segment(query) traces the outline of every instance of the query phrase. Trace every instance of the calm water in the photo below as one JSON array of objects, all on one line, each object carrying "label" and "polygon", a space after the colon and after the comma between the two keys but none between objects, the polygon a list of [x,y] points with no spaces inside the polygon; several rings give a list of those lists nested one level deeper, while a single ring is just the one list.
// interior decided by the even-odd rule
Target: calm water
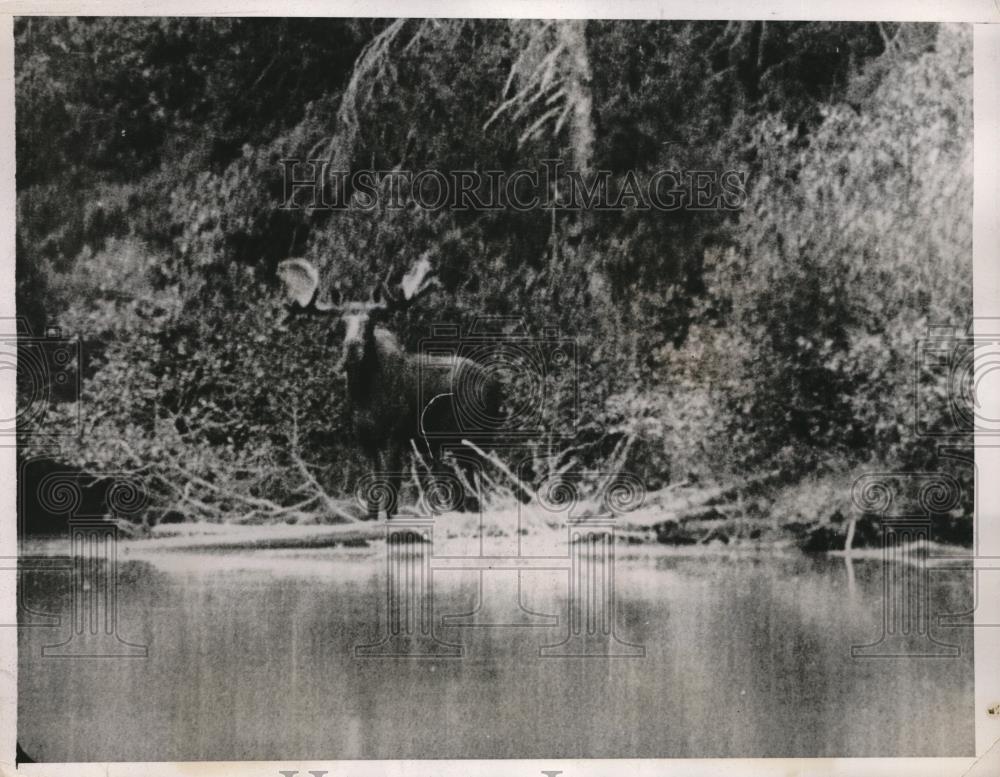
[{"label": "calm water", "polygon": [[[19,740],[36,760],[60,761],[510,757],[917,756],[970,755],[973,750],[972,639],[968,629],[934,629],[936,639],[959,646],[960,658],[851,658],[850,645],[876,642],[882,631],[882,564],[855,561],[851,575],[844,560],[770,556],[638,557],[617,559],[615,627],[620,639],[646,648],[644,658],[559,658],[539,656],[539,647],[560,643],[567,633],[566,572],[538,571],[521,573],[521,611],[514,606],[518,573],[481,573],[445,569],[433,573],[435,630],[442,641],[464,646],[463,658],[357,658],[353,647],[377,641],[386,628],[386,563],[373,550],[345,559],[343,551],[170,554],[123,562],[119,577],[120,636],[148,647],[148,658],[43,658],[42,647],[66,640],[66,626],[23,628],[20,634]],[[73,601],[67,573],[29,572],[22,585],[27,605],[38,612],[68,615]],[[971,609],[970,573],[931,573],[931,616]],[[478,624],[519,624],[486,628],[440,625],[442,616],[472,612]],[[550,626],[525,611],[557,616],[561,625]]]}]

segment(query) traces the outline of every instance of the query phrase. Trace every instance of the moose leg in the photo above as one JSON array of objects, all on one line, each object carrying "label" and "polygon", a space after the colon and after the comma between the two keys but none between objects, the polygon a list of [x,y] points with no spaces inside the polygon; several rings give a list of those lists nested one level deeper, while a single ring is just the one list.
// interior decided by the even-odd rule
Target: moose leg
[{"label": "moose leg", "polygon": [[392,496],[386,507],[386,517],[389,521],[398,511],[398,504],[401,497],[402,475],[402,452],[399,443],[391,443],[387,452],[387,462],[388,470],[386,474]]},{"label": "moose leg", "polygon": [[[373,491],[364,495],[367,514],[366,518],[370,521],[377,521],[379,517],[379,511],[382,500],[378,497],[379,489],[373,489]],[[377,478],[381,471],[380,464],[380,455],[377,447],[365,446],[365,454],[370,462],[370,476]]]}]

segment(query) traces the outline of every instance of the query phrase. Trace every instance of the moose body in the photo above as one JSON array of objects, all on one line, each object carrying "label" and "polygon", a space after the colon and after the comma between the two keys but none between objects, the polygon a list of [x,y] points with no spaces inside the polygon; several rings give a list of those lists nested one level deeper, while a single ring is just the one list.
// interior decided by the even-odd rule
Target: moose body
[{"label": "moose body", "polygon": [[[342,357],[337,367],[346,377],[348,403],[359,445],[376,473],[385,473],[392,495],[399,494],[404,459],[413,446],[440,468],[444,452],[458,448],[464,436],[476,436],[482,441],[481,430],[463,425],[462,402],[474,401],[477,418],[501,418],[502,388],[478,363],[460,356],[437,356],[407,353],[393,333],[378,324],[378,314],[409,303],[426,289],[427,264],[416,271],[415,279],[408,286],[404,279],[401,296],[392,298],[384,287],[378,288],[371,302],[339,304],[318,302],[318,272],[302,259],[284,261],[278,269],[293,303],[301,308],[321,313],[336,313],[345,328]],[[388,519],[396,512],[396,498],[391,498],[383,503]],[[376,518],[380,504],[368,499],[368,518]],[[468,482],[472,482],[468,459],[458,459]]]}]

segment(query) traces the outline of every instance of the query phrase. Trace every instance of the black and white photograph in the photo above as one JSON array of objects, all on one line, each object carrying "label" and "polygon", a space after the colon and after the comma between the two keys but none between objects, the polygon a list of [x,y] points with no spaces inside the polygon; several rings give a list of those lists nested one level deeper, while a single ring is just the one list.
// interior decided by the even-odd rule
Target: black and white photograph
[{"label": "black and white photograph", "polygon": [[14,15],[10,283],[17,303],[1,345],[12,394],[0,436],[10,455],[9,568],[12,707],[10,767],[45,775],[44,764],[131,763],[215,761],[300,762],[448,760],[954,758],[969,764],[1000,737],[1000,697],[985,698],[984,609],[999,556],[981,543],[984,484],[995,478],[979,446],[1000,431],[989,372],[1000,363],[1000,319],[984,318],[973,280],[974,219],[1000,211],[980,194],[978,26],[968,22],[795,19],[367,17],[348,16]]}]

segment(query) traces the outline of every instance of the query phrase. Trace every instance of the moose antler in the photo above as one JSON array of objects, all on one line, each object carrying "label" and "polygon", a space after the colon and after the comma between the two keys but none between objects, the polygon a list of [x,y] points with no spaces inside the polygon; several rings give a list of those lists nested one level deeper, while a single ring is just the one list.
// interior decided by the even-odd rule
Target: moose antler
[{"label": "moose antler", "polygon": [[[292,311],[296,308],[306,311],[326,313],[341,311],[341,306],[336,302],[319,300],[320,277],[317,268],[307,260],[299,258],[285,260],[278,264],[277,273],[283,284],[287,301]],[[419,297],[435,287],[438,283],[431,275],[433,266],[424,254],[403,277],[397,286],[398,292],[390,292],[387,282],[389,275],[375,286],[370,300],[367,304],[368,311],[395,310],[406,308]]]},{"label": "moose antler", "polygon": [[427,292],[437,284],[436,279],[430,276],[432,269],[431,264],[425,253],[401,280],[400,285],[404,298],[410,301]]},{"label": "moose antler", "polygon": [[398,294],[391,293],[387,285],[383,282],[379,287],[381,297],[387,301],[386,307],[397,309],[407,307],[419,297],[436,287],[439,283],[432,275],[432,266],[425,253],[402,278],[398,285]]},{"label": "moose antler", "polygon": [[277,274],[284,284],[286,298],[289,304],[293,304],[303,309],[321,312],[331,312],[339,309],[338,303],[318,300],[319,278],[319,273],[315,266],[307,260],[299,258],[294,258],[280,262],[277,269]]}]

